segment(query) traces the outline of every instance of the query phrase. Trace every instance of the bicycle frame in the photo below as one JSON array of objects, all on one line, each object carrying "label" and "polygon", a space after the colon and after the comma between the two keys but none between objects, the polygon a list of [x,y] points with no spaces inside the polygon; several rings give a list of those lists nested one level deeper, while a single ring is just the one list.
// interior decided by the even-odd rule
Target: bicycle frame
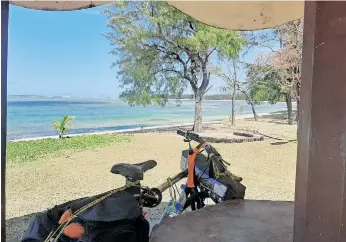
[{"label": "bicycle frame", "polygon": [[[162,215],[158,223],[159,224],[163,222],[167,217],[173,217],[178,215],[182,213],[186,208],[186,202],[187,202],[186,198],[189,194],[191,196],[190,200],[194,200],[191,202],[195,202],[195,200],[201,199],[203,200],[210,195],[204,191],[201,193],[197,188],[195,183],[196,179],[196,170],[195,161],[196,157],[201,151],[205,144],[204,142],[197,145],[196,147],[192,149],[190,143],[189,144],[190,148],[188,157],[185,162],[182,156],[181,167],[184,173],[187,174],[187,180],[186,184],[182,184],[181,189],[180,195],[176,201],[172,198],[169,203]],[[197,206],[198,209],[205,206],[202,200],[200,205],[199,203]],[[201,196],[206,194],[208,196]]]},{"label": "bicycle frame", "polygon": [[[204,150],[208,153],[207,161],[210,161],[209,168],[214,165],[213,159],[217,159],[219,165],[223,168],[227,170],[226,164],[231,165],[224,161],[221,156],[214,147],[202,139],[196,134],[178,130],[177,133],[185,138],[184,141],[189,143],[189,152],[187,156],[188,157],[182,156],[180,166],[183,172],[187,173],[187,180],[186,184],[182,186],[179,198],[171,200],[163,213],[158,224],[162,223],[167,217],[173,217],[182,213],[187,207],[191,206],[192,210],[195,210],[197,204],[197,210],[205,206],[204,201],[206,198],[210,198],[216,203],[223,201],[227,190],[227,187],[216,179],[210,177],[205,173],[206,169],[204,171],[196,166],[196,156]],[[191,147],[191,139],[199,143],[195,148]],[[178,175],[174,178],[179,177],[179,179],[175,179],[174,184],[184,177],[180,177]]]}]

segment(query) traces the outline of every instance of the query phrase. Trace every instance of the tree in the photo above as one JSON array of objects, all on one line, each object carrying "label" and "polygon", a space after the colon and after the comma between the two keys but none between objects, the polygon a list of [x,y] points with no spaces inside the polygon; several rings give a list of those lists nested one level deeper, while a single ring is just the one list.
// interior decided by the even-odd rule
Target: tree
[{"label": "tree", "polygon": [[251,91],[252,87],[250,85],[246,85],[249,83],[242,83],[242,85],[239,85],[239,91],[245,95],[246,97],[246,101],[251,107],[255,122],[256,121],[258,121],[258,116],[255,109],[255,103],[252,98],[251,96],[252,92]]},{"label": "tree", "polygon": [[[293,124],[292,109],[292,100],[295,100],[297,103],[297,108],[299,111],[300,97],[301,75],[302,52],[303,40],[303,18],[298,20],[292,21],[277,28],[276,31],[280,41],[281,46],[280,50],[275,53],[272,57],[270,61],[272,66],[279,75],[282,81],[281,82],[284,87],[285,91],[285,99],[287,104],[288,110],[288,116],[289,124]],[[297,111],[296,121],[298,121],[298,113]]]},{"label": "tree", "polygon": [[[291,91],[291,98],[297,102],[297,109],[299,110],[300,97],[301,75],[302,54],[303,46],[303,18],[298,20],[292,21],[279,27],[278,28],[278,33],[280,37],[282,43],[282,47],[274,56],[273,61],[273,66],[278,72],[281,77],[286,80],[287,85]],[[298,114],[295,119],[298,121]]]},{"label": "tree", "polygon": [[226,70],[222,70],[221,68],[217,68],[214,70],[214,74],[220,77],[226,84],[227,85],[223,88],[225,92],[226,91],[230,92],[232,97],[232,104],[230,120],[231,121],[231,125],[235,125],[235,108],[237,92],[238,92],[240,83],[239,75],[238,75],[240,68],[240,63],[239,56],[234,57],[236,58],[230,58],[229,57],[227,61],[224,61],[225,66],[224,64]]},{"label": "tree", "polygon": [[266,101],[269,99],[268,90],[268,85],[265,79],[267,74],[266,67],[261,65],[257,63],[258,59],[257,58],[253,64],[247,64],[247,75],[245,81],[239,85],[239,91],[245,95],[247,103],[251,106],[255,121],[258,121],[258,116],[255,109],[255,105],[259,105],[262,101]]},{"label": "tree", "polygon": [[[261,59],[262,55],[258,55],[254,63],[246,63],[244,58],[250,50],[259,47],[264,48],[268,48],[273,51],[275,50],[269,45],[275,43],[275,36],[269,31],[240,31],[239,33],[246,41],[246,45],[244,45],[240,54],[235,58],[231,59],[231,63],[229,63],[230,68],[225,73],[219,72],[216,74],[226,81],[227,85],[225,89],[231,91],[233,99],[232,100],[232,115],[230,119],[233,125],[235,124],[235,98],[238,91],[245,97],[247,104],[251,106],[255,121],[258,121],[258,115],[256,114],[255,105],[259,105],[263,101],[268,100],[267,86],[262,82],[267,70],[262,68],[262,66],[258,63]],[[242,69],[247,71],[247,79],[240,81],[238,73]]]},{"label": "tree", "polygon": [[[300,69],[301,69],[302,44],[303,36],[303,20],[299,19],[279,26],[272,31],[266,31],[262,34],[249,33],[249,38],[250,46],[259,46],[270,49],[271,53],[262,63],[253,65],[255,70],[262,74],[260,80],[266,82],[265,86],[267,90],[263,92],[268,94],[268,100],[272,103],[283,100],[287,103],[288,123],[293,124],[294,118],[292,114],[292,101],[296,101],[298,110],[299,110],[300,95],[301,77]],[[280,48],[275,47],[279,41]],[[295,119],[298,121],[298,114]]]},{"label": "tree", "polygon": [[292,108],[292,90],[291,86],[289,86],[286,79],[283,79],[279,72],[274,68],[270,65],[266,64],[266,65],[262,67],[265,72],[264,71],[265,74],[263,78],[263,83],[265,86],[267,92],[267,96],[268,100],[271,104],[273,104],[279,101],[282,101],[283,98],[286,103],[287,107],[287,114],[288,124],[292,125],[293,123]]},{"label": "tree", "polygon": [[61,119],[60,123],[58,120],[55,120],[52,122],[55,128],[57,133],[59,136],[59,138],[64,138],[64,136],[68,134],[70,127],[70,123],[73,119],[73,117],[66,115]]},{"label": "tree", "polygon": [[246,41],[234,31],[218,29],[201,23],[186,15],[162,1],[116,1],[110,9],[105,11],[111,31],[105,35],[110,41],[113,48],[111,52],[118,60],[112,64],[120,69],[119,73],[120,81],[125,90],[120,97],[131,105],[146,105],[154,103],[164,106],[170,95],[178,97],[182,95],[185,89],[190,86],[194,94],[195,106],[194,132],[202,132],[202,102],[204,94],[209,90],[210,78],[210,68],[213,57],[235,57]]},{"label": "tree", "polygon": [[271,61],[272,56],[264,57],[258,54],[256,61],[248,67],[247,79],[247,83],[249,91],[249,96],[254,104],[257,104],[261,101],[268,100],[272,104],[283,100],[286,102],[288,114],[288,123],[293,125],[292,108],[292,89],[287,83],[287,79],[283,78],[279,72],[280,70],[273,67]]}]

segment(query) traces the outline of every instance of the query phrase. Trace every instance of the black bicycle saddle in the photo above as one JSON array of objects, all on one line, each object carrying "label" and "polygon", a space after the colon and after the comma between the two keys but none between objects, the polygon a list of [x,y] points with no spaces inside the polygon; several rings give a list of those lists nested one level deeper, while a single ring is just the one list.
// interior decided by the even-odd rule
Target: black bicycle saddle
[{"label": "black bicycle saddle", "polygon": [[125,177],[125,178],[129,178],[133,180],[143,180],[143,176],[145,172],[153,168],[158,164],[155,160],[147,160],[147,161],[135,164],[120,163],[116,164],[111,168],[111,172],[115,174],[119,174]]}]

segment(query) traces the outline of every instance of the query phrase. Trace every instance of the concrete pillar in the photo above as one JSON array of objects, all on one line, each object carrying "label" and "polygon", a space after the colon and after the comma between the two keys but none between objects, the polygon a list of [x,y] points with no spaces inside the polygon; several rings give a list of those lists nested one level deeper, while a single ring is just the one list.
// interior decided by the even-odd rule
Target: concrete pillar
[{"label": "concrete pillar", "polygon": [[5,209],[5,191],[6,159],[6,145],[7,123],[7,68],[8,46],[8,28],[9,6],[9,1],[2,1],[1,4],[1,180],[2,178],[1,187],[1,241],[5,241],[5,214],[6,216]]},{"label": "concrete pillar", "polygon": [[328,1],[322,2],[305,1],[305,8],[302,76],[301,99],[299,117],[299,135],[296,186],[294,230],[294,242],[346,242],[346,2]]}]

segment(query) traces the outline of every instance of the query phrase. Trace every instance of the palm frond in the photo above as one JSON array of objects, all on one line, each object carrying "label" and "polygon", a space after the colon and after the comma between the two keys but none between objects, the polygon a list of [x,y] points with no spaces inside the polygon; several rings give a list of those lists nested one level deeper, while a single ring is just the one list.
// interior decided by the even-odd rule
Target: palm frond
[{"label": "palm frond", "polygon": [[58,120],[55,120],[52,122],[56,130],[57,134],[59,134],[60,139],[61,138],[68,133],[68,132],[70,128],[69,124],[74,118],[72,116],[66,115],[61,119],[60,123]]}]

